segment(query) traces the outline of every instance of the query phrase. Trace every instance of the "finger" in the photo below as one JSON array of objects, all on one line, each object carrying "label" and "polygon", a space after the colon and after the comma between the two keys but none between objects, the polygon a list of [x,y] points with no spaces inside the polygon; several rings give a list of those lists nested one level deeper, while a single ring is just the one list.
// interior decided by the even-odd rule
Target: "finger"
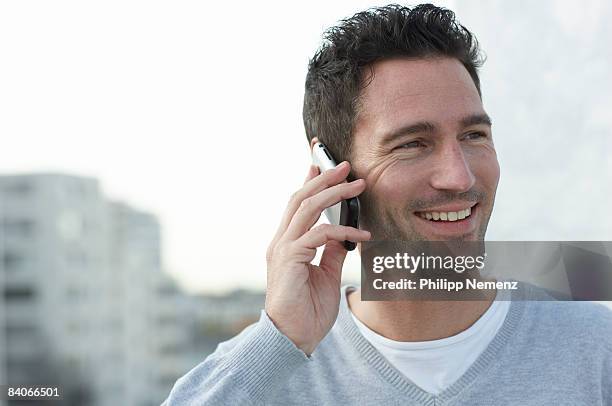
[{"label": "finger", "polygon": [[[279,225],[270,245],[274,245],[277,241],[282,233],[285,231],[289,221],[287,220],[289,208],[287,208]],[[308,182],[316,177],[319,173],[319,168],[316,166],[311,164],[309,167],[308,172],[304,181],[304,185],[308,183]],[[295,195],[295,193],[290,200],[289,206]]]},{"label": "finger", "polygon": [[340,225],[321,224],[305,233],[302,237],[295,241],[297,245],[312,249],[317,248],[331,241],[343,242],[346,240],[354,242],[357,242],[369,240],[371,236],[368,231],[359,229],[353,227]]},{"label": "finger", "polygon": [[310,165],[309,170],[304,182],[304,185],[309,181],[314,178],[319,174],[319,169],[318,167],[314,165]]},{"label": "finger", "polygon": [[359,179],[352,182],[339,184],[324,190],[314,195],[303,200],[299,208],[291,220],[284,237],[294,241],[303,235],[316,223],[324,209],[332,206],[340,201],[354,197],[362,193],[365,189],[366,184],[363,179]]},{"label": "finger", "polygon": [[[350,164],[344,161],[335,168],[321,173],[320,176],[315,175],[314,177],[306,181],[302,188],[292,195],[276,233],[273,242],[277,241],[280,236],[286,232],[287,228],[296,212],[300,206],[304,199],[308,198],[325,189],[338,184],[344,182],[350,171]],[[312,165],[306,179],[311,175]],[[318,173],[318,169],[315,165],[316,170]]]},{"label": "finger", "polygon": [[343,264],[348,253],[342,242],[334,241],[330,241],[325,246],[319,265],[320,268],[327,272],[331,273],[340,284]]}]

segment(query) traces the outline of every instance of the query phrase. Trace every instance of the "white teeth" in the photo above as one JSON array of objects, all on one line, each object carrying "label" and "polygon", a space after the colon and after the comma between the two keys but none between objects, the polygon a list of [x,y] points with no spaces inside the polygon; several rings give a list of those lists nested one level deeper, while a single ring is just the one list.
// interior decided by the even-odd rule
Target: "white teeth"
[{"label": "white teeth", "polygon": [[454,221],[461,220],[470,216],[471,214],[471,207],[466,209],[455,212],[423,212],[419,213],[420,217],[429,220],[440,221],[438,220],[445,221]]}]

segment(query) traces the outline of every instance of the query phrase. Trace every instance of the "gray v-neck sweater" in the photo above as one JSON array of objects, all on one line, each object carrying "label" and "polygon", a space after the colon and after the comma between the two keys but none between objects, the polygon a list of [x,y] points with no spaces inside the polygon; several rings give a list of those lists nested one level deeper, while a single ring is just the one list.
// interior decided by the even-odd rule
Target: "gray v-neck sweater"
[{"label": "gray v-neck sweater", "polygon": [[345,293],[355,288],[348,286],[342,289],[340,308],[336,323],[309,358],[278,330],[262,310],[261,319],[230,340],[220,344],[215,352],[177,381],[164,405],[247,405],[251,404],[292,405],[511,405],[597,405],[612,406],[612,312],[600,304],[578,302],[526,301],[541,293],[521,284],[521,289],[513,293],[512,302],[504,323],[486,349],[457,381],[438,395],[427,393],[413,383],[388,362],[361,334],[351,317]]}]

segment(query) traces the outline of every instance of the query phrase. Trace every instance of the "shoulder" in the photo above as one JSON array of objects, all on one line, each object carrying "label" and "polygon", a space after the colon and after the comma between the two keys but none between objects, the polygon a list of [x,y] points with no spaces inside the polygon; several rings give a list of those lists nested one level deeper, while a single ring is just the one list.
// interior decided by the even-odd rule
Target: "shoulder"
[{"label": "shoulder", "polygon": [[538,312],[541,319],[545,317],[550,318],[551,322],[555,325],[565,330],[570,330],[583,333],[587,332],[595,337],[605,337],[610,341],[612,338],[612,310],[604,305],[592,302],[568,301],[551,301],[547,302],[530,302],[531,308],[538,306]]},{"label": "shoulder", "polygon": [[544,291],[531,287],[526,287],[526,293],[524,307],[523,323],[529,327],[526,331],[533,335],[539,335],[550,340],[562,340],[565,344],[586,345],[600,347],[608,352],[612,352],[612,309],[600,303],[576,301],[561,301],[555,300]]}]

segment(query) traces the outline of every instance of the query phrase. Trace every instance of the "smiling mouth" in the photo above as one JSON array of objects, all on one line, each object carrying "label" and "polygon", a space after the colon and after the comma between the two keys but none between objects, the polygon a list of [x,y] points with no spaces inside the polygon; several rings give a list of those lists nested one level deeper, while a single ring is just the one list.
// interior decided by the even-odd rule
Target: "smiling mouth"
[{"label": "smiling mouth", "polygon": [[415,212],[416,215],[426,220],[437,222],[453,222],[463,220],[468,218],[472,215],[472,210],[476,205],[464,209],[456,211],[429,211]]}]

